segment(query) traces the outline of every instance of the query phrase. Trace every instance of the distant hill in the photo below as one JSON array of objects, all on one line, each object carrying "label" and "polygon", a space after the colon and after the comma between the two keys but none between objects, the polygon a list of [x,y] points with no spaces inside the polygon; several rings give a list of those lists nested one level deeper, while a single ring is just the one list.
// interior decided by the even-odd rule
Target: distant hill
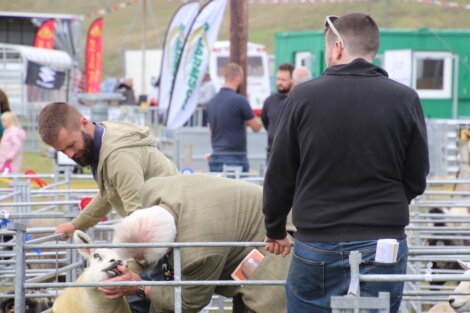
[{"label": "distant hill", "polygon": [[[364,3],[339,3],[253,4],[249,4],[249,40],[255,42],[266,44],[269,52],[274,54],[274,33],[279,32],[288,32],[323,28],[324,18],[328,15],[341,15],[351,12],[362,12],[370,14],[382,28],[403,28],[408,29],[425,28],[470,29],[470,10],[440,7],[432,4],[420,3],[413,1],[406,2],[399,0],[383,0]],[[142,37],[142,14],[139,10],[139,4],[134,4],[118,11],[104,15],[104,67],[106,75],[115,76],[121,76],[121,51],[125,49],[140,49]],[[128,0],[33,0],[0,0],[0,11],[55,13],[86,15],[88,13],[112,7]],[[149,0],[153,15],[148,13],[147,24],[147,49],[161,47],[166,27],[173,13],[184,2],[180,1],[156,0]],[[221,40],[227,40],[229,35],[229,7],[227,7],[219,38]],[[89,17],[84,19],[84,34],[93,18]],[[452,0],[462,4],[469,4],[469,1]]]}]

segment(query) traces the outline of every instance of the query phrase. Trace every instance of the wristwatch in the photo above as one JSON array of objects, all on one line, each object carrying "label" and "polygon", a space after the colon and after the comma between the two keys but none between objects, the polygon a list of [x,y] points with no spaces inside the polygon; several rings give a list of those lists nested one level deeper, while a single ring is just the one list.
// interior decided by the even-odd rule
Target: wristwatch
[{"label": "wristwatch", "polygon": [[145,298],[144,299],[146,298],[145,291],[145,286],[140,286],[136,293],[136,297],[137,296],[141,298]]}]

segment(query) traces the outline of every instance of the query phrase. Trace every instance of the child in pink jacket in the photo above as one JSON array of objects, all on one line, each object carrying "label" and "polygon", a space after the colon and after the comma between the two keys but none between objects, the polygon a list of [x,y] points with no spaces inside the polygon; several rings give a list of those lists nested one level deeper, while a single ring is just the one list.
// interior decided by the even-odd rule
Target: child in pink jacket
[{"label": "child in pink jacket", "polygon": [[21,169],[22,161],[22,157],[23,145],[26,135],[23,129],[19,125],[18,121],[14,113],[10,112],[6,112],[1,115],[1,121],[2,125],[5,130],[2,137],[0,141],[0,169],[5,167],[5,163],[8,163],[11,168],[11,173],[19,173]]}]

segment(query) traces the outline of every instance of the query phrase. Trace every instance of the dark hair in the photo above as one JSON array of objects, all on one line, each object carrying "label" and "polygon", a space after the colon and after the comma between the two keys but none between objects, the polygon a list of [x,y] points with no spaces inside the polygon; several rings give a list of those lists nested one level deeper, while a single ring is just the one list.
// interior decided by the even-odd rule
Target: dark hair
[{"label": "dark hair", "polygon": [[292,77],[293,72],[294,68],[294,65],[290,63],[283,63],[279,65],[278,70],[279,71],[288,71],[290,75],[291,79]]},{"label": "dark hair", "polygon": [[[363,13],[350,13],[336,19],[333,23],[338,32],[345,42],[345,49],[353,56],[370,56],[374,59],[379,47],[379,28],[371,16]],[[336,37],[332,31],[328,31],[327,36],[328,40],[331,40]]]},{"label": "dark hair", "polygon": [[0,113],[9,112],[10,110],[10,108],[8,98],[6,94],[3,90],[0,89]]},{"label": "dark hair", "polygon": [[243,76],[243,71],[240,65],[239,65],[235,63],[230,63],[225,67],[224,74],[224,79],[227,81],[233,81],[233,79],[239,76]]},{"label": "dark hair", "polygon": [[60,129],[64,128],[68,130],[78,130],[80,127],[80,119],[82,115],[76,108],[69,104],[62,102],[56,102],[46,105],[40,112],[38,120],[38,125],[39,133],[42,139],[46,144],[51,145],[55,143]]}]

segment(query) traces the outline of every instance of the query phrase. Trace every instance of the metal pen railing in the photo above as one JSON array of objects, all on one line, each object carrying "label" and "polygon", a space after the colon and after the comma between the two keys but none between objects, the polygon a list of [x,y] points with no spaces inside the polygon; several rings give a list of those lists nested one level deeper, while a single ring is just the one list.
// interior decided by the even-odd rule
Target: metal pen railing
[{"label": "metal pen railing", "polygon": [[[9,228],[16,231],[17,244],[15,245],[16,259],[16,268],[17,276],[15,280],[15,313],[24,312],[25,302],[25,288],[45,288],[88,287],[121,286],[169,286],[175,288],[175,313],[182,313],[182,286],[207,285],[223,286],[246,285],[285,285],[285,280],[257,280],[245,281],[223,280],[191,281],[186,281],[182,279],[181,266],[181,248],[187,248],[210,247],[261,247],[267,244],[263,242],[189,242],[148,244],[114,244],[104,243],[82,244],[39,244],[39,241],[33,240],[24,242],[24,236],[26,228],[23,224],[15,223]],[[174,281],[154,281],[120,282],[78,283],[74,282],[46,283],[26,282],[25,278],[24,255],[24,250],[35,249],[66,249],[89,248],[129,248],[129,247],[152,248],[172,248],[174,259]],[[62,235],[53,235],[52,238],[58,238]]]}]

